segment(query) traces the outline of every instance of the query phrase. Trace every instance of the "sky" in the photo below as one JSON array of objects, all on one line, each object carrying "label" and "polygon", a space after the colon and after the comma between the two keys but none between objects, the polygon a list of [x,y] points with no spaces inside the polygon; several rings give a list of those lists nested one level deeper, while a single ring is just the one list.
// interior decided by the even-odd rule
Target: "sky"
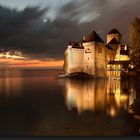
[{"label": "sky", "polygon": [[11,8],[15,8],[19,10],[22,10],[28,6],[34,6],[47,7],[51,7],[51,9],[49,13],[49,17],[52,18],[54,18],[55,14],[56,13],[58,8],[67,3],[72,0],[0,0],[0,4],[7,7]]},{"label": "sky", "polygon": [[140,0],[89,0],[0,0],[0,56],[4,56],[5,52],[9,52],[12,50],[18,50],[23,54],[26,59],[19,58],[21,59],[2,57],[0,59],[0,67],[24,67],[25,65],[31,67],[53,67],[59,66],[60,68],[63,64],[63,55],[65,50],[67,46],[68,41],[82,40],[83,36],[87,35],[94,30],[101,36],[104,41],[106,41],[106,33],[110,31],[112,28],[116,28],[122,33],[123,37],[123,42],[127,42],[129,44],[128,40],[129,28],[132,21],[135,17],[140,18],[140,9],[139,11]]}]

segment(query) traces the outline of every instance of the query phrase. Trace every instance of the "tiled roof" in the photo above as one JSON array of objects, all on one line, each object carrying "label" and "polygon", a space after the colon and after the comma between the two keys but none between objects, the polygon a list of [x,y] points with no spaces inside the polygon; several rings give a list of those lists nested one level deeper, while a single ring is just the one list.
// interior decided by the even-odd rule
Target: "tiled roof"
[{"label": "tiled roof", "polygon": [[77,42],[73,44],[72,48],[83,49],[85,48],[79,43]]},{"label": "tiled roof", "polygon": [[111,61],[107,64],[130,64],[131,61],[129,60],[125,61]]},{"label": "tiled roof", "polygon": [[93,41],[97,42],[101,42],[104,43],[104,42],[94,30],[92,33],[91,33],[87,36],[85,38],[84,42],[95,42]]},{"label": "tiled roof", "polygon": [[107,34],[117,34],[121,35],[121,34],[118,30],[114,28],[115,29],[113,29]]},{"label": "tiled roof", "polygon": [[122,55],[129,55],[129,51],[127,50],[121,50],[120,53]]},{"label": "tiled roof", "polygon": [[125,49],[125,45],[122,45],[121,47],[120,54],[123,55],[129,55],[130,51],[129,53],[129,49],[128,47],[126,51]]},{"label": "tiled roof", "polygon": [[110,45],[115,45],[113,44],[117,45],[115,44],[121,44],[116,40],[118,39],[114,38],[107,44]]},{"label": "tiled roof", "polygon": [[109,50],[113,50],[113,48],[111,46],[107,45],[106,46]]},{"label": "tiled roof", "polygon": [[72,45],[72,42],[70,41],[69,40],[68,45]]}]

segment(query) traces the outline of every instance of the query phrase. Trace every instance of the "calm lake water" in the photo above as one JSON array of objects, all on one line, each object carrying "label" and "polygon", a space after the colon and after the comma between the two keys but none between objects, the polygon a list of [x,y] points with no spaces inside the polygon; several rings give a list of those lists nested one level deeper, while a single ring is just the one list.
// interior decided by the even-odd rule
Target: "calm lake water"
[{"label": "calm lake water", "polygon": [[139,86],[138,81],[134,79],[126,80],[111,80],[107,79],[85,80],[63,79],[59,79],[55,78],[63,71],[61,70],[7,70],[3,69],[5,70],[0,70],[0,136],[132,136],[139,135],[140,127],[140,105],[139,98],[140,100]]}]

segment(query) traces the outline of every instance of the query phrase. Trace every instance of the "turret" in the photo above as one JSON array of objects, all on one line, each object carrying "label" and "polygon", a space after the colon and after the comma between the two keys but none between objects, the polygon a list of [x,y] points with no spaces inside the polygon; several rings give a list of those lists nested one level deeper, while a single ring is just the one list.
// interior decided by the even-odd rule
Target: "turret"
[{"label": "turret", "polygon": [[107,45],[113,38],[117,38],[116,39],[120,44],[121,42],[122,36],[120,32],[116,29],[112,29],[107,35]]},{"label": "turret", "polygon": [[68,44],[68,49],[71,49],[72,47],[72,42],[70,40]]}]

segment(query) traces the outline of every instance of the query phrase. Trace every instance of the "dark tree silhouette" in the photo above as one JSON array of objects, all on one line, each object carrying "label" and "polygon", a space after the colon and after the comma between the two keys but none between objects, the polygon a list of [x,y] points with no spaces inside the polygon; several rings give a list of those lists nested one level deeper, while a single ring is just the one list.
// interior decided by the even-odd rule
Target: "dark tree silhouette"
[{"label": "dark tree silhouette", "polygon": [[131,57],[132,62],[133,60],[134,66],[138,69],[140,69],[140,20],[139,18],[135,18],[132,22],[130,27],[129,34],[129,40],[131,44],[132,50]]}]

